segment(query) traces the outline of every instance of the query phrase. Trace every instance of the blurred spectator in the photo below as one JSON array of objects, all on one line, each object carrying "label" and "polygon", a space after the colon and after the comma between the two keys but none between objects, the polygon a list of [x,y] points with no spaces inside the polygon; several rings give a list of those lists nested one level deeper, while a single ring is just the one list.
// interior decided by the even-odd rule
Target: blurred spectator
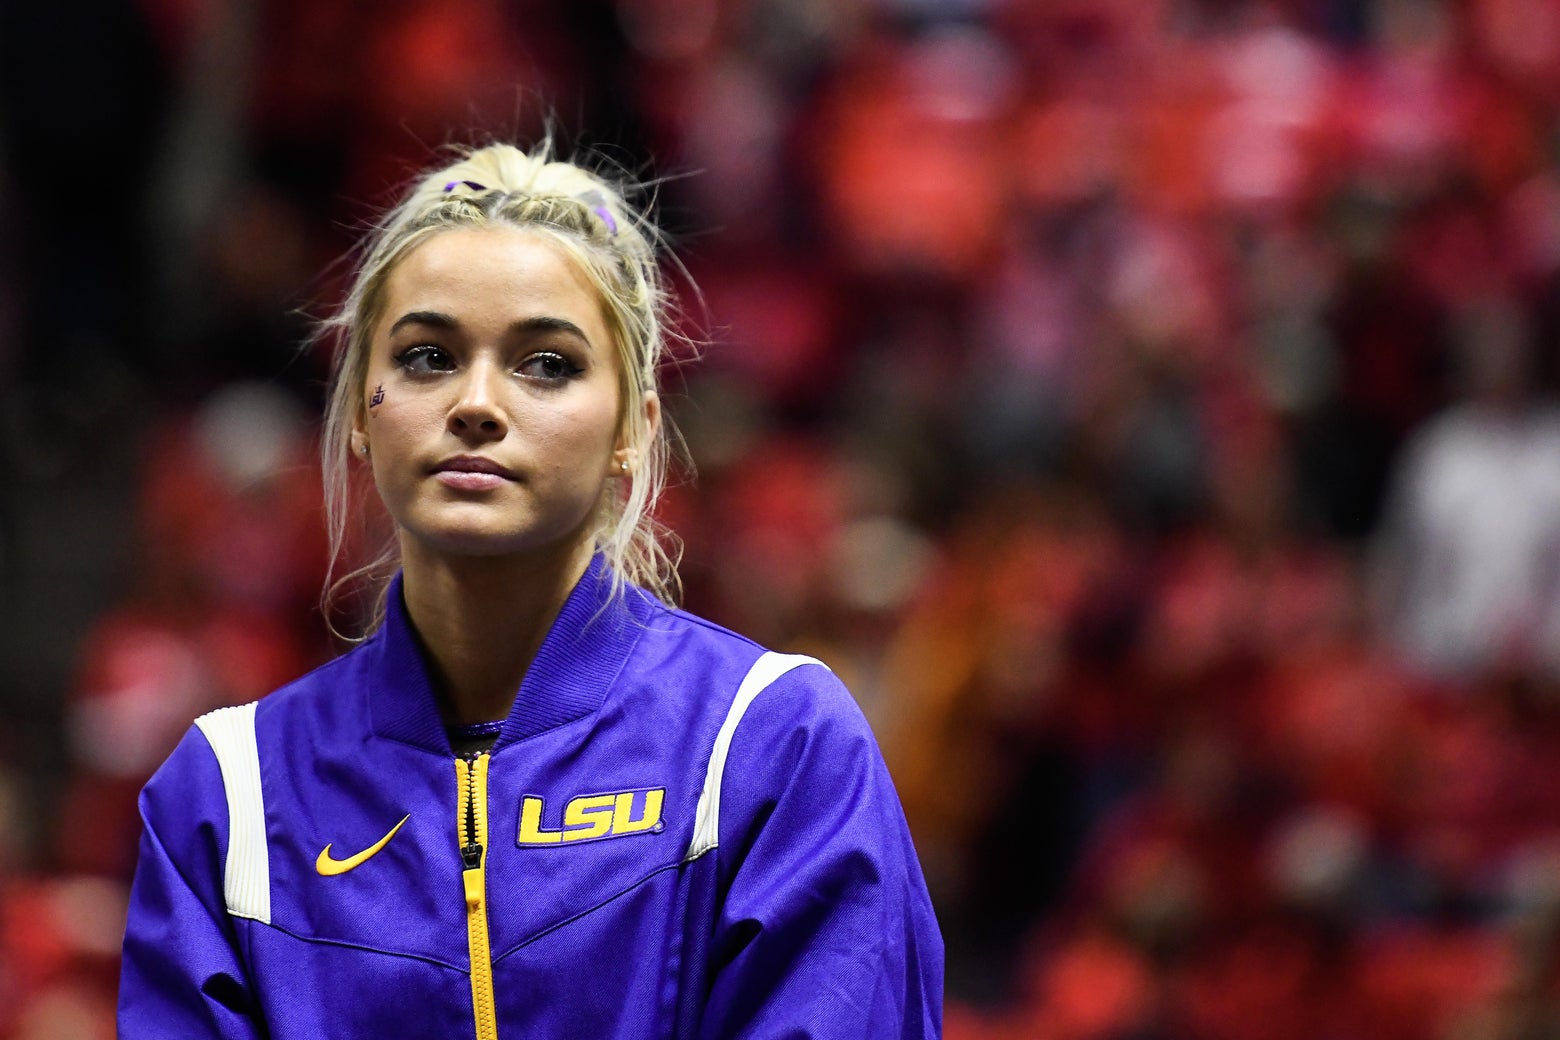
[{"label": "blurred spectator", "polygon": [[1474,307],[1465,314],[1459,353],[1464,387],[1463,400],[1419,429],[1406,449],[1396,479],[1393,501],[1377,542],[1379,594],[1390,639],[1410,664],[1437,675],[1468,678],[1495,669],[1560,670],[1560,410],[1532,394],[1530,329],[1522,312],[1509,301]]}]

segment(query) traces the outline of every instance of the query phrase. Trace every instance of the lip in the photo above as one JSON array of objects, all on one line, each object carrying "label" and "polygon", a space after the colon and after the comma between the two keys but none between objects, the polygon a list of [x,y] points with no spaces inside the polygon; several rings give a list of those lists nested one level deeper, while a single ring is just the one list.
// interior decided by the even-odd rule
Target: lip
[{"label": "lip", "polygon": [[515,473],[494,460],[481,456],[459,455],[440,462],[434,468],[434,472],[453,472],[491,474],[511,480],[516,479]]},{"label": "lip", "polygon": [[515,473],[492,459],[480,456],[460,455],[444,460],[433,467],[432,474],[442,485],[461,490],[486,490],[518,479]]}]

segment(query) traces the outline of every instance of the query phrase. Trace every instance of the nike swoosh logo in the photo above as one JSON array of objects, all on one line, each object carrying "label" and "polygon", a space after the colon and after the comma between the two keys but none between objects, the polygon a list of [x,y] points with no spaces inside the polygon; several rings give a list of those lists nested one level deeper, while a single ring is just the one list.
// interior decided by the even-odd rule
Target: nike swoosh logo
[{"label": "nike swoosh logo", "polygon": [[384,848],[409,818],[411,814],[406,814],[386,835],[369,847],[344,859],[335,859],[330,854],[333,843],[326,845],[317,858],[315,866],[317,873],[323,876],[336,876],[352,870],[374,856]]}]

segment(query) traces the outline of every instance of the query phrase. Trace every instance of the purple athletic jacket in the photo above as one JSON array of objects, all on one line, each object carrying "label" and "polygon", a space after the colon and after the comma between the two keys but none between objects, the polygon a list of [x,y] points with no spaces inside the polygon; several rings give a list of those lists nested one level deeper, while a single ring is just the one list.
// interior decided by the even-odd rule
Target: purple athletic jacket
[{"label": "purple athletic jacket", "polygon": [[570,597],[541,649],[490,754],[454,756],[395,584],[383,629],[360,647],[256,703],[203,715],[141,794],[144,828],[125,941],[118,1018],[121,1038],[499,1037],[618,1039],[663,1038],[920,1038],[940,1035],[943,945],[897,797],[869,729],[846,689],[813,659],[776,654],[634,590],[614,601],[599,557]]}]

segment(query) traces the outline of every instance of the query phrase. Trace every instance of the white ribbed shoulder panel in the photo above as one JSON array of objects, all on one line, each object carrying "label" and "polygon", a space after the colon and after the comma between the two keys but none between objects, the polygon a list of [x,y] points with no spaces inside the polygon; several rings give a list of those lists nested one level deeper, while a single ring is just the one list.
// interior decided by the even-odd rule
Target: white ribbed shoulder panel
[{"label": "white ribbed shoulder panel", "polygon": [[228,911],[235,916],[270,923],[269,862],[264,803],[255,726],[256,702],[218,709],[196,719],[195,724],[203,732],[218,760],[225,790],[229,822],[228,840],[224,876],[224,891]]},{"label": "white ribbed shoulder panel", "polygon": [[806,655],[788,655],[766,651],[752,666],[742,681],[717,736],[707,770],[706,779],[697,805],[695,831],[684,861],[692,861],[717,847],[719,835],[719,811],[724,769],[730,746],[738,724],[756,697],[781,677],[799,666],[823,663]]}]

